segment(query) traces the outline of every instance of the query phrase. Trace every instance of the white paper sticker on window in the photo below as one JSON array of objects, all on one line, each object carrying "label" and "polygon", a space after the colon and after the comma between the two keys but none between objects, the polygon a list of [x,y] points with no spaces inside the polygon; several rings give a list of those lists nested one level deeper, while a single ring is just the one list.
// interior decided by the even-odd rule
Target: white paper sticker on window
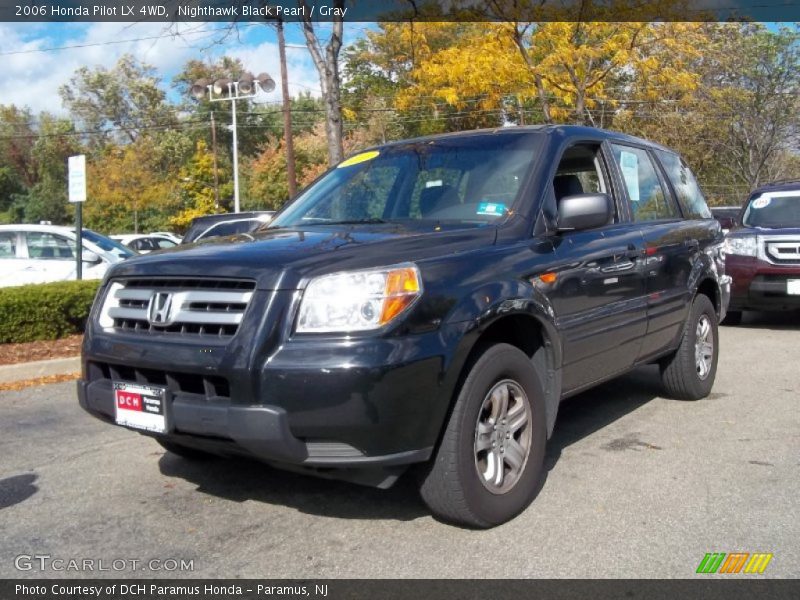
[{"label": "white paper sticker on window", "polygon": [[635,153],[624,151],[620,151],[620,166],[624,180],[625,180],[630,200],[637,202],[640,200],[640,191],[638,167],[638,157]]}]

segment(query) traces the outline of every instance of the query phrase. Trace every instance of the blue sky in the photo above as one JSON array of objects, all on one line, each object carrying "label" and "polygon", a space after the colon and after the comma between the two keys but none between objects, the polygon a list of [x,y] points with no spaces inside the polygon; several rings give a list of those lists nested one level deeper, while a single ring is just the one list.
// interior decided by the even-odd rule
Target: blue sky
[{"label": "blue sky", "polygon": [[[77,68],[84,66],[112,66],[121,55],[129,53],[154,66],[164,79],[164,88],[169,91],[170,80],[188,60],[195,58],[208,59],[225,54],[240,58],[248,69],[256,73],[267,71],[279,84],[280,76],[275,30],[262,24],[242,24],[237,34],[229,35],[223,44],[214,44],[228,28],[225,23],[182,23],[177,31],[161,23],[0,23],[0,60],[3,66],[0,70],[0,104],[13,104],[29,107],[36,112],[43,110],[63,114],[58,87],[67,82]],[[286,24],[289,90],[292,95],[307,91],[319,96],[319,79],[298,24]],[[351,43],[364,34],[369,24],[355,23],[345,26],[345,44]],[[280,99],[280,85],[263,99],[266,103]],[[332,26],[328,23],[318,23],[319,35],[327,37]],[[45,50],[64,46],[79,46],[60,50]]]}]

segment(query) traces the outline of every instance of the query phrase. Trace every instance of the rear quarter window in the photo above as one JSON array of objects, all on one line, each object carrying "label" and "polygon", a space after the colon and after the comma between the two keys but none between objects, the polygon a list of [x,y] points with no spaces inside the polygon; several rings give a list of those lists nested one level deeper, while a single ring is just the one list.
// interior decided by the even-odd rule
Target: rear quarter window
[{"label": "rear quarter window", "polygon": [[712,214],[691,170],[679,156],[673,153],[657,149],[656,153],[677,196],[678,202],[687,218],[696,219],[705,219],[712,218]]}]

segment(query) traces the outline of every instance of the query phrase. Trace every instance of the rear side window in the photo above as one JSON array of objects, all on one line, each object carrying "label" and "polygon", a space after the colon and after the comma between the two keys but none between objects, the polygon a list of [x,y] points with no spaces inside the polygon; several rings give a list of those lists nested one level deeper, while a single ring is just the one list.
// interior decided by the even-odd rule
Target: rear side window
[{"label": "rear side window", "polygon": [[26,233],[28,252],[29,258],[44,259],[74,259],[73,247],[74,243],[61,236],[49,233],[31,232]]},{"label": "rear side window", "polygon": [[670,197],[666,192],[658,176],[656,169],[648,152],[642,149],[634,147],[612,144],[613,156],[620,170],[628,194],[633,220],[637,222],[676,218],[678,214],[677,208]]},{"label": "rear side window", "polygon": [[670,152],[662,151],[655,151],[658,156],[675,191],[679,202],[687,218],[696,219],[704,219],[711,218],[712,214],[691,170],[679,156]]}]

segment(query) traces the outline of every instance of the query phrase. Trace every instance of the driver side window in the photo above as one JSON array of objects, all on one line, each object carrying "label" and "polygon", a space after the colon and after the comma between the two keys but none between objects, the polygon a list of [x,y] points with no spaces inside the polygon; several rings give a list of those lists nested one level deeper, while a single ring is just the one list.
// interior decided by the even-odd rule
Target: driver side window
[{"label": "driver side window", "polygon": [[[563,153],[552,182],[557,208],[563,198],[568,196],[593,193],[605,193],[610,194],[610,188],[607,182],[600,152],[600,144],[581,143],[569,148]],[[619,220],[615,209],[614,222]]]}]

